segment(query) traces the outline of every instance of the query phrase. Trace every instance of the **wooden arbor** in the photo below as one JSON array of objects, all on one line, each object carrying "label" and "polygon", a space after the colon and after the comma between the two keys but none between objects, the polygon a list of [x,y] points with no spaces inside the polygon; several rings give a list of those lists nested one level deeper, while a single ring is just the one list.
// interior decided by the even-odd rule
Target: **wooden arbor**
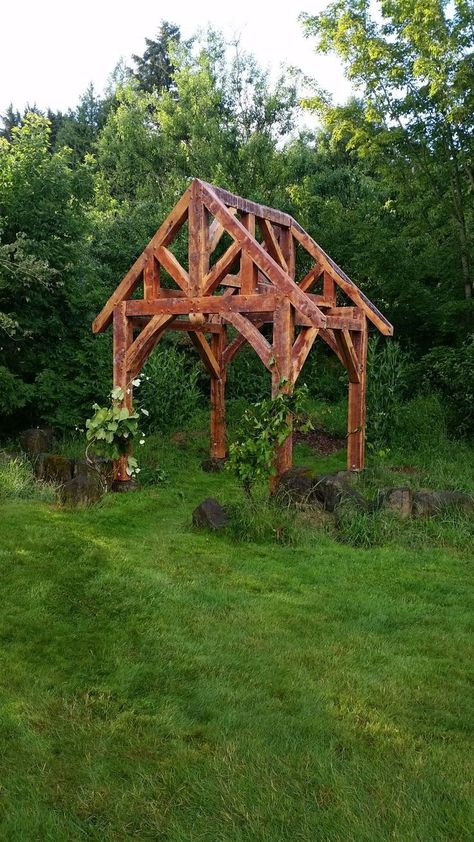
[{"label": "wooden arbor", "polygon": [[[93,332],[102,332],[113,322],[114,354],[114,385],[124,388],[124,405],[132,407],[132,382],[166,329],[187,331],[211,377],[211,458],[225,458],[225,387],[227,367],[240,348],[249,343],[272,375],[272,394],[292,389],[315,340],[319,336],[335,353],[349,374],[348,447],[348,469],[358,471],[364,467],[367,319],[385,336],[393,335],[393,327],[361,291],[291,216],[226,192],[195,178],[93,322]],[[277,453],[277,468],[279,475],[292,465],[291,435]],[[184,246],[181,232],[187,222],[188,246],[187,267],[179,262],[170,245]],[[125,457],[115,465],[115,479],[128,481]],[[312,265],[302,278],[297,278],[298,252]],[[264,325],[273,325],[271,343],[260,330]],[[238,335],[228,340],[227,325],[236,329]],[[141,297],[135,296],[141,283],[143,291]]]}]

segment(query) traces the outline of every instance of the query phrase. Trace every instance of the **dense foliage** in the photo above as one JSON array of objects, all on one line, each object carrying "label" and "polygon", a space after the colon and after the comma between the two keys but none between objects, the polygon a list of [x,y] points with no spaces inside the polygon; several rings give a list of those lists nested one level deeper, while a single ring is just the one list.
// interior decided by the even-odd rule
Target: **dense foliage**
[{"label": "dense foliage", "polygon": [[[322,91],[305,104],[318,113],[319,128],[299,130],[300,95],[298,74],[286,69],[274,85],[253,57],[225,44],[218,32],[183,43],[178,28],[164,21],[155,39],[147,39],[143,56],[134,56],[134,69],[118,64],[104,97],[88,89],[77,106],[64,113],[19,112],[12,106],[4,116],[0,144],[0,409],[4,429],[45,421],[65,430],[85,421],[95,400],[104,403],[110,390],[110,336],[92,337],[91,320],[194,175],[294,214],[394,322],[397,339],[410,353],[405,386],[411,394],[431,389],[449,398],[451,429],[468,435],[472,427],[472,338],[472,156],[472,55],[468,32],[473,23],[472,6],[460,0],[448,5],[440,0],[393,0],[379,4],[380,15],[372,21],[367,0],[339,0],[317,17],[307,16],[305,27],[319,50],[338,50],[361,97],[335,108]],[[173,426],[175,404],[185,416],[184,393],[176,394],[178,378],[185,377],[190,411],[209,390],[194,365],[193,348],[165,339],[159,351],[164,367],[151,360],[147,401],[156,403],[156,424]],[[229,394],[240,398],[246,382],[255,401],[266,393],[266,372],[245,353],[237,357],[229,375]],[[339,376],[330,358],[320,352],[317,365],[308,361],[306,380],[313,396],[340,389]],[[172,402],[157,396],[163,382]]]}]

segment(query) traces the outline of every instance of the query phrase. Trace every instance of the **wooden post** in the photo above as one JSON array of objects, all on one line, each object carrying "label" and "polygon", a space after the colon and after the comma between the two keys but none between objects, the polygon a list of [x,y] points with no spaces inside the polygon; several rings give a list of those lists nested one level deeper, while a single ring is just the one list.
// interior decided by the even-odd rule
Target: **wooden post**
[{"label": "wooden post", "polygon": [[220,377],[211,376],[211,407],[210,440],[210,455],[211,459],[224,459],[226,455],[225,399],[226,368],[223,363],[223,353],[226,343],[226,335],[224,331],[220,333],[211,336],[211,349],[218,363],[220,371]]},{"label": "wooden post", "polygon": [[[293,309],[289,300],[284,297],[277,306],[274,312],[273,335],[273,352],[275,363],[272,372],[272,397],[275,398],[280,392],[291,393],[293,389],[292,368],[292,352],[294,332],[294,316]],[[276,466],[277,474],[271,484],[272,489],[276,484],[279,477],[292,466],[292,433],[276,450]]]},{"label": "wooden post", "polygon": [[144,286],[144,300],[152,300],[158,298],[160,295],[160,267],[156,257],[152,254],[148,259],[143,270]]},{"label": "wooden post", "polygon": [[359,377],[359,382],[349,382],[348,428],[347,447],[347,465],[349,471],[360,471],[364,468],[365,448],[366,402],[366,367],[368,334],[366,317],[363,315],[363,329],[352,333],[354,348],[358,359]]},{"label": "wooden post", "polygon": [[[208,213],[202,201],[201,189],[198,181],[193,181],[191,189],[188,218],[188,267],[190,286],[189,292],[190,296],[198,296],[203,294],[204,284],[204,279],[209,270],[210,255],[209,246],[209,234]],[[189,317],[191,322],[196,325],[204,323],[205,317],[203,313],[190,312]]]},{"label": "wooden post", "polygon": [[[133,340],[133,332],[132,321],[126,316],[126,300],[115,306],[113,312],[113,385],[122,389],[124,394],[122,405],[131,411],[132,405],[132,385],[128,383],[128,375],[126,363],[126,357],[127,351]],[[132,479],[126,472],[130,450],[114,462],[114,480],[122,482]]]},{"label": "wooden post", "polygon": [[[240,269],[241,294],[252,294],[256,292],[258,279],[258,270],[250,256],[244,249],[241,254]],[[243,213],[241,217],[242,224],[251,235],[255,238],[255,215],[248,213]]]}]

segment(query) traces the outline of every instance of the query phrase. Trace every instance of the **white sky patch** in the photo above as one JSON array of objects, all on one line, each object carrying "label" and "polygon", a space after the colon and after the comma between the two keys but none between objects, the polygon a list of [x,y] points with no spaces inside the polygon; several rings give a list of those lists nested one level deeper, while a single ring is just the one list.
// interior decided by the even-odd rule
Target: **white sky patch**
[{"label": "white sky patch", "polygon": [[228,4],[223,0],[208,0],[204,3],[175,0],[170,4],[141,0],[84,0],[74,4],[59,0],[4,0],[0,4],[1,13],[2,47],[0,54],[0,113],[4,113],[10,102],[21,111],[27,104],[64,111],[75,106],[91,81],[99,94],[106,85],[108,77],[121,57],[130,65],[132,53],[141,55],[145,48],[145,37],[154,38],[163,19],[178,25],[185,40],[209,23],[229,39],[239,36],[242,50],[254,53],[260,64],[276,74],[281,64],[294,65],[331,92],[338,102],[344,101],[352,91],[335,56],[315,56],[313,39],[305,39],[298,18],[300,12],[318,13],[327,5],[326,0],[300,0],[295,4],[282,5],[266,0],[240,0],[235,4]]}]

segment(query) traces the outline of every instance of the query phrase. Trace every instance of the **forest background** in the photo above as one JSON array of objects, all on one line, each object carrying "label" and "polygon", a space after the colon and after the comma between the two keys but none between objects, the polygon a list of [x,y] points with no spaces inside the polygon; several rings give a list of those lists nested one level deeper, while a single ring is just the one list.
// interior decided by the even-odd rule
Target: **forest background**
[{"label": "forest background", "polygon": [[[473,222],[474,170],[474,12],[469,0],[395,0],[381,4],[375,17],[367,0],[337,0],[318,16],[301,16],[302,31],[320,52],[336,51],[356,92],[345,105],[334,105],[318,81],[306,79],[295,68],[284,68],[276,83],[238,43],[231,46],[215,30],[183,42],[178,26],[164,21],[142,54],[117,65],[102,96],[89,87],[77,105],[64,113],[27,108],[22,114],[12,105],[3,116],[0,143],[0,419],[4,434],[32,424],[47,423],[66,433],[83,424],[95,399],[102,403],[111,387],[111,337],[91,334],[91,321],[194,176],[292,214],[392,321],[399,349],[392,358],[397,366],[403,357],[402,398],[437,393],[451,433],[470,437],[474,429]],[[206,380],[185,337],[166,337],[148,363],[147,399],[155,425],[173,426],[209,395]],[[236,358],[229,381],[229,396],[256,399],[268,395],[267,373],[250,351]],[[313,396],[336,401],[344,394],[343,376],[321,347],[307,365],[304,377]],[[303,128],[302,113],[315,114],[315,130]]]}]

